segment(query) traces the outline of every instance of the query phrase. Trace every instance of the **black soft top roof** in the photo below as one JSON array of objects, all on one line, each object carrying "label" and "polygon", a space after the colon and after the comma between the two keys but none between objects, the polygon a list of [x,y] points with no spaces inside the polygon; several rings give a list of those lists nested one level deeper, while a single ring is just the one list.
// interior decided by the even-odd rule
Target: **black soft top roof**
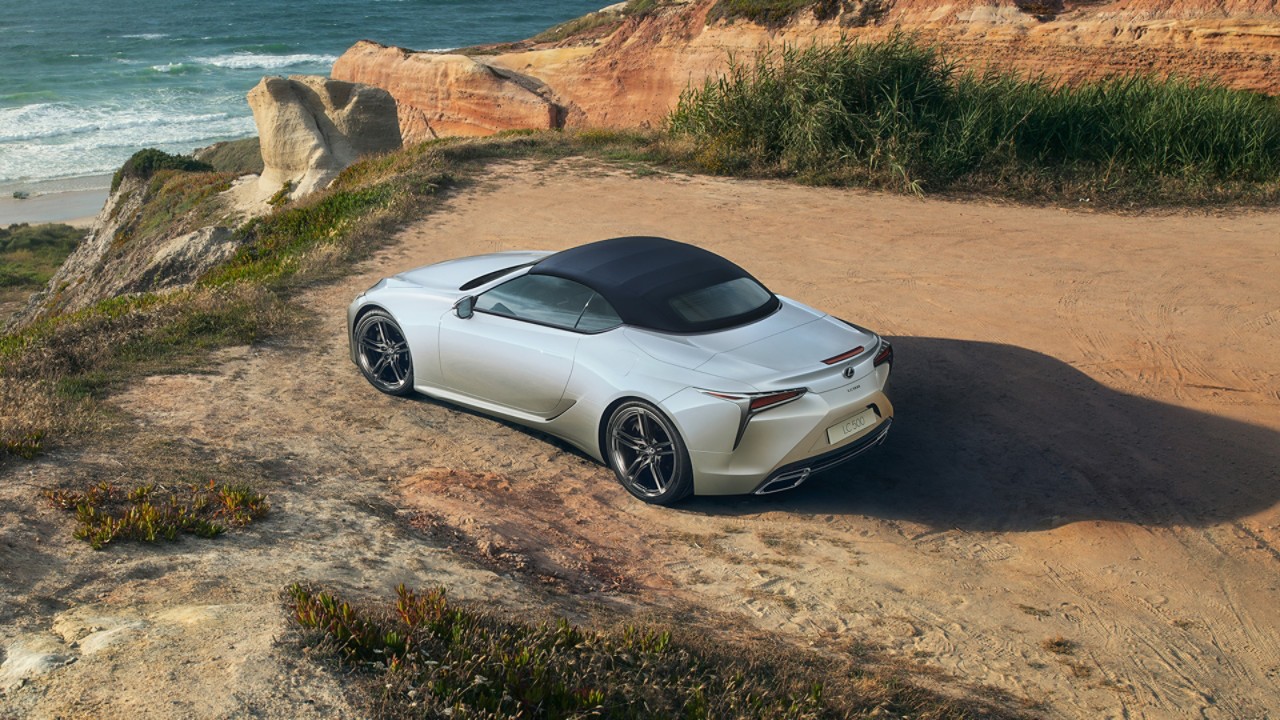
[{"label": "black soft top roof", "polygon": [[551,255],[536,263],[528,272],[565,278],[582,284],[597,292],[610,303],[625,324],[671,332],[704,332],[724,329],[755,320],[774,311],[780,302],[770,292],[770,300],[751,312],[710,322],[692,323],[676,313],[668,301],[682,294],[739,278],[754,278],[739,266],[707,250],[664,238],[635,236],[604,240],[568,249]]}]

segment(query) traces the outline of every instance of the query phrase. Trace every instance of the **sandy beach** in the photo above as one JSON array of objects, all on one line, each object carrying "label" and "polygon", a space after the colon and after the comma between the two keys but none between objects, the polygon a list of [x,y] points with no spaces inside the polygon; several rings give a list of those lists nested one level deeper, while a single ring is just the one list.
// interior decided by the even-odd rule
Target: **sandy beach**
[{"label": "sandy beach", "polygon": [[[88,227],[102,208],[109,193],[111,175],[88,176],[41,181],[11,182],[0,182],[0,227],[18,223],[40,224],[45,223],[63,223],[78,227]],[[15,195],[27,194],[24,200]]]},{"label": "sandy beach", "polygon": [[21,200],[12,197],[12,190],[0,197],[0,226],[22,223],[36,224],[47,223],[63,223],[78,227],[89,227],[106,200],[108,193],[107,189],[95,190],[78,190],[37,195]]}]

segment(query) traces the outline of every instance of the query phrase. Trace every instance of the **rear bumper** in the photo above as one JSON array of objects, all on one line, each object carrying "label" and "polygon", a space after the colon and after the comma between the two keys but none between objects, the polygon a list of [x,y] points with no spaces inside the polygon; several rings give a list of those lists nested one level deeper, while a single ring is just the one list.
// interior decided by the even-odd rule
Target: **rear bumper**
[{"label": "rear bumper", "polygon": [[893,422],[893,418],[887,418],[864,437],[849,445],[824,454],[789,464],[774,471],[753,493],[760,495],[768,494],[796,488],[813,474],[827,470],[852,460],[884,442]]},{"label": "rear bumper", "polygon": [[[753,417],[740,446],[728,452],[708,451],[697,432],[692,433],[693,441],[687,441],[694,472],[694,492],[698,495],[763,494],[795,487],[814,473],[851,460],[883,442],[894,417],[893,405],[879,388],[858,392],[860,383],[856,381],[846,386],[821,394],[810,393],[802,399]],[[877,422],[859,434],[833,444],[829,440],[828,429],[866,409],[875,410]],[[718,423],[699,418],[701,428],[732,425],[727,419]],[[729,447],[733,433],[727,430],[720,446]]]}]

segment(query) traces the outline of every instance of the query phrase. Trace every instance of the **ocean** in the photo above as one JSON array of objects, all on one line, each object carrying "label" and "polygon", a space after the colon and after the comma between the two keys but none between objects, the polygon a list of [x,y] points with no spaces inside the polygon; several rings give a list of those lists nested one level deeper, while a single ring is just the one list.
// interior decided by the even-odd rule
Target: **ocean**
[{"label": "ocean", "polygon": [[564,21],[604,7],[608,0],[265,0],[114,0],[4,0],[0,23],[0,189],[7,198],[14,189],[37,194],[100,188],[103,174],[116,170],[132,153],[147,146],[180,153],[214,142],[253,135],[256,131],[244,95],[265,75],[328,74],[338,55],[363,38],[416,49],[443,49],[526,38]]}]

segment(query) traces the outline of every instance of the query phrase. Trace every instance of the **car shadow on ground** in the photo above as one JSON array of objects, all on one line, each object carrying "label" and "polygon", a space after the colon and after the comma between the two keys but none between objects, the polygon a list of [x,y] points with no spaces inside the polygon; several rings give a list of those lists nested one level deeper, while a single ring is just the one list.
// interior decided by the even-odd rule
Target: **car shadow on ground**
[{"label": "car shadow on ground", "polygon": [[1045,529],[1081,520],[1110,520],[1152,525],[1206,525],[1237,519],[1271,507],[1280,501],[1280,432],[1111,390],[1071,366],[1047,355],[1008,345],[935,338],[895,337],[896,360],[889,393],[896,410],[895,424],[886,444],[853,462],[814,477],[798,489],[769,497],[695,498],[681,507],[688,511],[718,515],[746,515],[770,512],[813,514],[853,513],[917,522],[939,529],[1019,531]]}]

